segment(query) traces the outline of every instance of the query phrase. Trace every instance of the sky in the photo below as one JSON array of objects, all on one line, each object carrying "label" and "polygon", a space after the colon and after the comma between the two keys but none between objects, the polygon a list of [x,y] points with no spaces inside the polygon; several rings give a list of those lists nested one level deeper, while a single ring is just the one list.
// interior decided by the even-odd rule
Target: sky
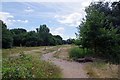
[{"label": "sky", "polygon": [[[54,35],[60,35],[63,39],[74,38],[76,37],[75,34],[77,32],[77,28],[81,21],[85,16],[85,10],[84,12],[85,7],[89,6],[90,3],[94,1],[100,1],[98,0],[28,0],[0,0],[3,2],[1,3],[0,4],[0,19],[4,21],[7,25],[9,29],[18,28],[23,28],[27,30],[28,31],[35,30],[41,25],[45,23],[50,30],[50,34],[51,33]],[[119,1],[117,0],[104,0],[107,1]]]}]

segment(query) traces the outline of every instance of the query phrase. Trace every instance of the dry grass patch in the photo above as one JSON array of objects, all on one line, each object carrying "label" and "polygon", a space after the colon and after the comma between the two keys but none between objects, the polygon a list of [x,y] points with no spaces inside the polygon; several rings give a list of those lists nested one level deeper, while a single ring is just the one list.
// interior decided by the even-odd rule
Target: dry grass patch
[{"label": "dry grass patch", "polygon": [[87,63],[85,64],[85,68],[84,68],[91,79],[92,78],[118,78],[118,65],[111,64],[103,62],[94,62],[92,63]]},{"label": "dry grass patch", "polygon": [[9,57],[10,55],[17,54],[22,52],[27,51],[38,49],[44,48],[42,47],[15,47],[17,48],[6,49],[2,49],[2,57]]}]

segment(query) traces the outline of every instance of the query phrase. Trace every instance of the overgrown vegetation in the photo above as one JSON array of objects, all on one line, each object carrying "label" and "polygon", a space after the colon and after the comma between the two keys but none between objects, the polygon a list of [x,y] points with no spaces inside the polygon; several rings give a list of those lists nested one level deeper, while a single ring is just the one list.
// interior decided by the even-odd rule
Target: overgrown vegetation
[{"label": "overgrown vegetation", "polygon": [[35,56],[33,57],[29,55],[26,55],[23,53],[22,52],[20,56],[16,58],[17,57],[5,58],[3,60],[2,74],[3,80],[8,78],[16,80],[24,78],[30,79],[37,78],[59,78],[61,76],[60,73],[59,69],[54,65],[50,63],[43,61],[39,60],[37,57],[37,60]]},{"label": "overgrown vegetation", "polygon": [[[81,45],[83,49],[88,48],[86,49],[92,50],[92,52],[96,55],[108,60],[109,61],[119,64],[120,62],[120,1],[118,2],[114,2],[110,4],[111,3],[105,2],[100,2],[92,3],[85,9],[86,15],[86,16],[81,23],[78,28],[78,37],[77,41],[76,41],[79,46]],[[78,50],[82,52],[78,52],[82,54],[83,51],[82,50]],[[77,54],[76,52],[74,55]]]},{"label": "overgrown vegetation", "polygon": [[93,55],[93,52],[90,50],[84,49],[77,47],[72,48],[69,52],[69,57],[75,59],[79,58],[83,58],[87,56]]}]

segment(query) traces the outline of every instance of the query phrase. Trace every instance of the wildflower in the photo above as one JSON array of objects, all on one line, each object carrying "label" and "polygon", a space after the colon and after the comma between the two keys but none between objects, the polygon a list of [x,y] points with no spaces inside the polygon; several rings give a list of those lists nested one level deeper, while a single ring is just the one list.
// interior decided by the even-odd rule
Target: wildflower
[{"label": "wildflower", "polygon": [[32,75],[33,78],[35,78],[35,75]]},{"label": "wildflower", "polygon": [[26,76],[22,77],[25,78],[26,78]]},{"label": "wildflower", "polygon": [[8,76],[11,77],[11,75]]},{"label": "wildflower", "polygon": [[34,69],[34,67],[31,68]]}]

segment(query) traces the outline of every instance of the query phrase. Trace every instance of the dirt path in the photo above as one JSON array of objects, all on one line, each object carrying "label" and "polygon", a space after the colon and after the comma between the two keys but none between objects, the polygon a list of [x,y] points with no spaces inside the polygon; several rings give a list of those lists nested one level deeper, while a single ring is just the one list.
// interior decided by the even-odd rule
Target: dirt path
[{"label": "dirt path", "polygon": [[[56,52],[60,52],[61,54],[60,55],[62,54],[63,57],[63,54],[66,52],[62,50],[68,47],[64,47],[62,46],[61,48],[57,48],[57,50],[49,53],[43,54],[41,58],[42,60],[49,61],[53,63],[57,66],[60,67],[61,71],[62,69],[63,78],[87,78],[88,77],[86,73],[83,69],[84,65],[84,63],[73,62],[65,60],[61,58],[57,58],[53,57]],[[47,47],[45,51],[44,48],[31,50],[29,51],[24,51],[24,54],[31,54],[36,52],[40,52],[38,53],[42,52],[42,53],[46,52],[47,49],[51,49],[55,47]],[[18,58],[20,54],[13,54],[9,56],[13,57],[17,57],[18,55]],[[61,53],[62,51],[63,53]]]},{"label": "dirt path", "polygon": [[63,76],[63,78],[87,78],[88,77],[86,73],[83,69],[84,65],[84,63],[71,62],[66,60],[60,59],[53,57],[53,56],[56,52],[61,50],[61,48],[59,48],[59,49],[50,53],[44,54],[41,58],[42,60],[49,61],[53,63],[59,67],[61,68]]}]

